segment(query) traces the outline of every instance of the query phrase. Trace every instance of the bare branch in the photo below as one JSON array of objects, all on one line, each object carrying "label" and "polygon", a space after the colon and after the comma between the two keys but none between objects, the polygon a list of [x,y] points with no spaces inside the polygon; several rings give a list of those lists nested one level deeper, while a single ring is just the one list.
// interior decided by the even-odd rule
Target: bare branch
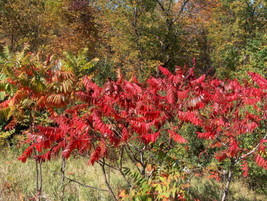
[{"label": "bare branch", "polygon": [[112,196],[115,201],[119,200],[117,199],[115,193],[113,191],[112,187],[111,187],[109,182],[108,181],[108,180],[105,167],[105,160],[103,157],[103,163],[99,166],[101,166],[102,170],[106,185],[107,186],[109,190],[108,190]]},{"label": "bare branch", "polygon": [[112,169],[117,170],[115,171],[120,171],[118,168],[107,163],[102,161],[103,160],[100,160],[96,162],[100,165],[106,164],[105,165]]},{"label": "bare branch", "polygon": [[162,11],[166,12],[166,10],[163,5],[159,0],[155,1],[158,3]]},{"label": "bare branch", "polygon": [[76,180],[69,178],[65,176],[63,177],[69,181],[69,182],[73,182],[78,184],[84,187],[96,190],[101,191],[109,192],[109,190],[105,189],[103,189],[95,187],[90,186],[82,183]]},{"label": "bare branch", "polygon": [[178,14],[178,16],[180,16],[184,10],[186,6],[189,1],[190,0],[184,0],[180,10]]},{"label": "bare branch", "polygon": [[[238,158],[237,158],[235,162],[237,162],[251,155],[257,150],[260,145],[260,143],[258,143],[251,151],[246,154],[243,155]],[[267,139],[267,132],[264,137],[261,139],[263,140]]]}]

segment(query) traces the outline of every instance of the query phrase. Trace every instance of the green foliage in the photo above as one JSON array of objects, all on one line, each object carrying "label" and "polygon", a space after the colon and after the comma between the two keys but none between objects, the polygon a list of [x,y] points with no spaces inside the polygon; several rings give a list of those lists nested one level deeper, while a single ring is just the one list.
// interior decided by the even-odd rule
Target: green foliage
[{"label": "green foliage", "polygon": [[5,144],[7,140],[8,139],[13,135],[15,134],[15,129],[7,131],[3,131],[3,128],[1,128],[0,137],[0,147],[3,147]]},{"label": "green foliage", "polygon": [[12,51],[16,51],[22,47],[23,47],[24,43],[29,43],[29,44],[33,50],[37,50],[41,46],[48,40],[51,33],[51,25],[52,19],[49,19],[48,14],[46,11],[45,1],[41,0],[41,1],[34,2],[30,0],[22,1],[17,0],[13,1],[7,1],[1,0],[0,3],[1,10],[0,11],[0,17],[1,21],[0,30],[1,38],[5,40],[11,48]]},{"label": "green foliage", "polygon": [[113,63],[116,68],[120,67],[125,74],[129,77],[134,74],[139,76],[142,79],[146,78],[156,71],[156,67],[162,64],[174,70],[174,65],[183,65],[187,59],[186,51],[183,43],[185,39],[183,36],[184,32],[183,27],[183,23],[177,14],[179,8],[176,8],[176,4],[174,2],[170,2],[170,6],[166,1],[141,1],[114,1],[109,3],[107,8],[107,1],[99,1],[98,5],[102,11],[100,18],[96,20],[103,26],[100,34],[105,43],[100,48],[104,51],[109,60]]},{"label": "green foliage", "polygon": [[63,67],[67,70],[73,71],[75,75],[80,78],[85,75],[88,75],[92,73],[92,68],[98,63],[99,59],[97,58],[91,59],[93,60],[88,61],[87,54],[88,56],[88,48],[84,48],[83,50],[79,51],[77,55],[73,55],[72,53],[68,52],[63,52],[64,57],[63,62]]},{"label": "green foliage", "polygon": [[158,167],[148,166],[147,169],[148,179],[136,172],[132,172],[129,168],[124,170],[124,174],[129,177],[133,181],[133,186],[128,194],[123,197],[122,200],[134,200],[138,201],[147,200],[163,200],[165,199],[170,200],[174,200],[184,197],[185,191],[184,189],[188,187],[184,178],[185,173],[179,173],[175,167],[162,167],[164,166]]},{"label": "green foliage", "polygon": [[242,0],[240,1],[221,1],[221,6],[216,7],[214,11],[214,20],[211,24],[209,37],[211,42],[211,45],[214,50],[212,56],[213,65],[217,68],[217,75],[224,77],[230,77],[232,78],[237,76],[242,79],[245,72],[250,71],[257,72],[264,75],[265,68],[262,66],[266,65],[266,33],[266,2],[262,0],[250,1]]},{"label": "green foliage", "polygon": [[267,34],[265,33],[256,33],[254,37],[247,40],[247,44],[245,48],[240,51],[241,53],[240,61],[241,65],[237,67],[237,72],[233,74],[233,75],[239,79],[243,79],[248,77],[246,77],[246,72],[255,72],[262,75],[266,75],[267,73],[267,67],[266,69],[267,63]]}]

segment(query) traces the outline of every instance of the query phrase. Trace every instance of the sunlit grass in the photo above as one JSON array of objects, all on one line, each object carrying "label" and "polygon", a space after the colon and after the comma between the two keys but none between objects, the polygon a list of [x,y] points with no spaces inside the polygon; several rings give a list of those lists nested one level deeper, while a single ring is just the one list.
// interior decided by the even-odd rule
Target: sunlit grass
[{"label": "sunlit grass", "polygon": [[[191,195],[201,200],[202,201],[209,201],[220,200],[222,193],[223,184],[220,182],[216,182],[215,180],[211,180],[206,178],[193,178],[191,182]],[[241,182],[243,181],[239,179],[237,180],[232,182],[229,194],[229,196],[228,200],[231,201],[265,201],[267,200],[267,196],[258,194],[248,188],[245,182]]]},{"label": "sunlit grass", "polygon": [[[36,195],[35,176],[36,173],[34,160],[29,160],[25,163],[22,163],[16,159],[19,155],[20,151],[16,150],[5,149],[0,151],[0,201],[13,201],[30,200]],[[42,164],[43,176],[43,185],[42,200],[47,201],[58,201],[62,200],[71,201],[109,201],[113,199],[108,192],[95,190],[81,186],[73,182],[69,183],[65,180],[65,197],[62,196],[61,167],[61,159],[56,159]],[[80,157],[73,157],[68,160],[65,173],[67,177],[74,179],[84,184],[98,188],[107,189],[101,168],[98,164],[91,166],[88,165],[88,159]],[[222,184],[206,178],[192,178],[191,183],[190,194],[192,199],[197,198],[203,201],[209,201],[220,200],[222,189]],[[263,201],[267,200],[266,195],[260,195],[250,190],[245,183],[239,180],[235,180],[231,185],[229,200],[242,201]],[[126,183],[118,172],[112,170],[107,168],[107,173],[109,181],[117,196],[121,190],[126,188]]]},{"label": "sunlit grass", "polygon": [[[35,167],[35,162],[29,159],[26,163],[22,163],[15,158],[18,157],[19,153],[9,150],[2,150],[0,153],[0,200],[10,201],[23,200],[28,200],[34,197],[35,193],[35,176],[36,172]],[[67,177],[71,178],[90,186],[103,189],[107,189],[105,183],[102,171],[99,165],[89,166],[87,158],[78,158],[72,158],[68,160],[65,173]],[[50,162],[43,163],[42,167],[43,175],[43,200],[62,200],[62,187],[60,167],[61,167],[61,159],[57,159]],[[65,179],[65,193],[64,200],[77,201],[81,201],[85,200],[92,201],[111,200],[109,192],[99,191],[84,187],[72,182],[68,183]],[[125,184],[121,176],[115,172],[108,169],[107,173],[112,187],[115,189],[122,188]]]}]

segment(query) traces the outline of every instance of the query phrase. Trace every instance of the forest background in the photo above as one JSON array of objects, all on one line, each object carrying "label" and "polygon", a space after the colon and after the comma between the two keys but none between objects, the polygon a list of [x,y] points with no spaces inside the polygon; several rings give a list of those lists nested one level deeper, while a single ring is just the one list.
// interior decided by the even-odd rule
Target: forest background
[{"label": "forest background", "polygon": [[[128,0],[12,0],[0,0],[0,63],[1,67],[0,84],[0,113],[1,117],[0,128],[0,142],[3,149],[1,156],[3,173],[0,182],[1,189],[0,198],[7,200],[26,200],[31,198],[47,200],[107,200],[111,199],[168,200],[186,199],[215,200],[223,195],[225,171],[229,169],[230,163],[215,162],[212,151],[208,151],[205,160],[199,158],[208,145],[196,140],[190,141],[188,146],[193,148],[188,153],[179,145],[170,144],[159,158],[165,161],[165,167],[155,161],[143,162],[137,155],[133,155],[134,161],[127,155],[125,161],[130,168],[118,171],[122,174],[122,180],[117,179],[117,173],[112,172],[112,164],[118,168],[122,160],[119,156],[121,149],[108,158],[109,163],[103,159],[98,162],[101,167],[106,166],[109,172],[109,183],[105,176],[101,184],[95,184],[101,188],[107,184],[109,193],[81,190],[78,184],[68,178],[63,170],[68,167],[65,160],[53,161],[47,171],[48,179],[33,185],[35,178],[27,186],[33,186],[26,191],[23,183],[35,174],[40,178],[41,165],[33,171],[34,163],[19,164],[15,161],[26,145],[20,143],[25,139],[25,133],[30,131],[35,124],[55,125],[51,121],[51,113],[63,114],[65,110],[78,103],[71,96],[80,86],[80,82],[86,74],[100,87],[106,86],[106,82],[119,80],[122,76],[126,80],[144,82],[152,76],[159,78],[164,70],[159,70],[159,65],[174,73],[179,66],[186,75],[193,66],[196,78],[204,74],[211,79],[231,80],[236,79],[242,84],[251,78],[247,72],[255,72],[264,78],[267,74],[267,2],[263,0]],[[244,182],[243,191],[255,196],[249,200],[264,200],[266,193],[266,163],[260,168],[248,160],[251,171],[249,177],[240,182]],[[79,154],[70,160],[69,168],[74,167],[73,171],[82,172],[80,176],[74,176],[85,182],[99,179],[85,176],[87,167],[75,167],[76,161],[86,164],[91,153],[87,153],[87,159],[79,158]],[[46,99],[50,105],[47,111],[35,109],[36,94],[47,93],[52,91],[58,94]],[[48,89],[44,86],[42,78],[51,75],[43,70],[38,70],[41,65],[54,71],[70,72],[51,79]],[[156,155],[163,146],[159,141],[156,147],[147,148],[146,158]],[[187,136],[199,130],[195,125],[187,125],[180,129]],[[233,189],[232,196],[229,200],[244,200],[243,194]],[[254,136],[245,140],[252,150],[258,147]],[[20,180],[15,167],[20,168],[24,165],[25,179]],[[49,184],[57,171],[61,175],[51,188]],[[256,132],[262,134],[266,133],[266,125],[262,124]],[[189,169],[192,175],[201,173],[201,177],[189,177],[183,174]],[[22,95],[21,90],[33,90],[34,94]],[[153,176],[145,174],[140,166],[145,164],[144,170],[153,172]],[[136,153],[144,148],[135,141]],[[164,185],[155,187],[152,183],[160,180]],[[19,101],[13,103],[5,101],[20,97]],[[242,175],[238,167],[234,172],[235,176]],[[205,174],[211,173],[218,181],[213,180]],[[175,181],[186,177],[186,180],[174,185]],[[32,70],[34,76],[27,73],[27,68]],[[115,190],[109,186],[120,184]],[[64,100],[58,95],[64,92]],[[136,185],[127,185],[128,180]],[[127,177],[126,184],[121,182]],[[266,158],[266,152],[260,155]],[[27,167],[31,167],[31,171],[26,171]],[[173,169],[166,168],[171,164]],[[146,192],[151,192],[150,198]],[[160,170],[165,168],[164,174]],[[258,138],[266,140],[263,136]]]}]

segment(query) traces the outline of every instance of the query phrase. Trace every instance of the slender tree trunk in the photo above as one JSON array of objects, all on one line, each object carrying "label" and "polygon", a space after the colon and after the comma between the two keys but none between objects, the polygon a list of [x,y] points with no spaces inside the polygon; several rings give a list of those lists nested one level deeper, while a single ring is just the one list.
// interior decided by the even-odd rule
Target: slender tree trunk
[{"label": "slender tree trunk", "polygon": [[109,182],[108,181],[107,175],[105,167],[105,161],[103,158],[103,163],[99,165],[101,165],[104,178],[106,185],[108,188],[110,193],[115,201],[119,200],[117,199],[115,194],[112,189]]},{"label": "slender tree trunk", "polygon": [[231,181],[233,176],[233,172],[235,164],[235,160],[233,159],[231,159],[231,163],[229,168],[228,175],[225,186],[224,191],[222,196],[221,201],[226,201],[227,199],[227,198],[229,191]]},{"label": "slender tree trunk", "polygon": [[36,160],[36,186],[37,200],[40,201],[41,201],[42,193],[42,162]]},{"label": "slender tree trunk", "polygon": [[36,160],[35,163],[36,167],[35,165],[36,171],[36,191],[38,198],[39,201],[39,191],[38,193],[39,185],[39,172],[38,163]]},{"label": "slender tree trunk", "polygon": [[[42,161],[37,160],[35,161],[36,165],[36,186],[37,200],[40,201],[41,201],[42,193]],[[35,120],[33,110],[30,110],[30,132],[33,133],[35,132]],[[37,155],[37,151],[35,148],[35,154],[37,157],[38,153]]]},{"label": "slender tree trunk", "polygon": [[65,158],[62,158],[61,169],[61,181],[62,185],[61,198],[62,201],[64,200],[65,192],[65,172],[66,162]]},{"label": "slender tree trunk", "polygon": [[40,160],[39,165],[39,181],[40,179],[39,183],[39,187],[38,191],[40,200],[41,200],[42,194],[42,163]]}]

